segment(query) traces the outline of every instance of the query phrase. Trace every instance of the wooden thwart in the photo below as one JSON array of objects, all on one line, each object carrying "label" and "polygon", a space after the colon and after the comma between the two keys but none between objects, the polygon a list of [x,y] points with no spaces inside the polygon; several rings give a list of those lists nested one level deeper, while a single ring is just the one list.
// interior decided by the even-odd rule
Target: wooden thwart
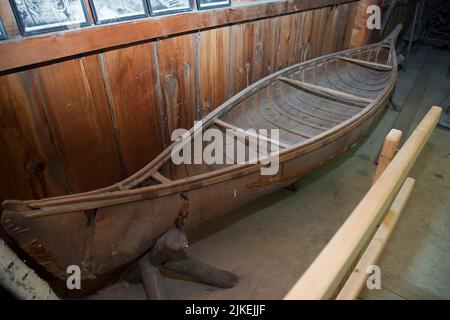
[{"label": "wooden thwart", "polygon": [[283,148],[289,148],[290,146],[280,141],[276,141],[274,140],[259,134],[255,134],[250,131],[247,131],[243,129],[223,121],[219,119],[215,119],[214,122],[218,125],[224,128],[234,130],[234,131],[236,135],[245,136],[250,136],[279,146]]},{"label": "wooden thwart", "polygon": [[368,98],[358,96],[340,91],[311,84],[302,81],[291,79],[284,77],[278,77],[278,79],[297,88],[304,89],[310,92],[319,94],[323,95],[323,94],[334,97],[351,101],[368,103],[369,104],[373,102],[373,100]]},{"label": "wooden thwart", "polygon": [[344,57],[338,57],[338,59],[353,63],[366,67],[377,70],[388,71],[390,71],[394,68],[390,65],[377,63],[371,62],[366,61],[352,58]]},{"label": "wooden thwart", "polygon": [[329,299],[342,281],[345,275],[368,239],[399,191],[410,170],[429,138],[439,119],[442,109],[436,106],[431,108],[427,114],[383,173],[359,204],[312,264],[290,291],[285,298],[289,300],[294,299]]}]

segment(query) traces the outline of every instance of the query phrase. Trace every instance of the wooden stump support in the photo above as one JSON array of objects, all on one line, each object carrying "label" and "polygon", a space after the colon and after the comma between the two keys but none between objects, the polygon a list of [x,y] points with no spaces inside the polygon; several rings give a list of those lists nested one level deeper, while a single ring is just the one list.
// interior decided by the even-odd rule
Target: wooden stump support
[{"label": "wooden stump support", "polygon": [[190,280],[199,282],[221,288],[232,288],[237,284],[238,280],[235,275],[227,271],[221,270],[191,258],[186,253],[184,249],[188,247],[187,237],[183,231],[177,228],[173,228],[166,232],[156,243],[148,254],[147,254],[138,262],[139,274],[133,273],[133,281],[139,280],[143,282],[147,297],[151,300],[156,300],[165,299],[166,297],[159,268],[164,268],[175,274],[185,276]]}]

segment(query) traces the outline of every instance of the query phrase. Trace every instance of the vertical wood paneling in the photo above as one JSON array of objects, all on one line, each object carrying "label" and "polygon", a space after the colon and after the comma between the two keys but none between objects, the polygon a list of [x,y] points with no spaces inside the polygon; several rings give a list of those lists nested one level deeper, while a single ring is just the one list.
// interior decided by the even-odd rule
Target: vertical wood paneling
[{"label": "vertical wood paneling", "polygon": [[290,65],[293,60],[294,50],[294,45],[297,33],[296,22],[297,13],[292,15],[288,15],[280,17],[280,26],[279,49],[279,56],[277,69],[279,70],[284,68]]},{"label": "vertical wood paneling", "polygon": [[31,71],[26,71],[0,77],[0,178],[0,200],[21,198],[22,199],[40,198],[65,194],[71,191],[63,165],[57,155],[48,127],[46,116],[39,98],[39,94]]},{"label": "vertical wood paneling", "polygon": [[109,185],[121,179],[120,163],[114,139],[113,129],[103,82],[97,56],[88,56],[83,58],[71,60],[39,68],[36,72],[41,87],[49,121],[57,145],[62,158],[67,167],[74,192],[79,192]]},{"label": "vertical wood paneling", "polygon": [[264,50],[263,46],[264,36],[262,33],[262,27],[265,22],[263,20],[253,22],[254,26],[255,24],[254,31],[254,35],[253,39],[244,39],[248,41],[253,41],[252,64],[252,70],[251,83],[253,83],[264,76],[264,69],[265,67],[263,61],[263,50]]},{"label": "vertical wood paneling", "polygon": [[306,14],[303,11],[292,16],[291,32],[292,36],[289,40],[288,48],[289,48],[290,55],[286,66],[289,66],[301,62],[302,60],[303,53],[306,47],[304,39],[304,22]]},{"label": "vertical wood paneling", "polygon": [[351,2],[338,7],[339,11],[337,24],[336,27],[336,42],[335,51],[340,51],[345,50],[345,45],[347,26],[349,20],[351,20],[349,14],[351,6]]},{"label": "vertical wood paneling", "polygon": [[[275,18],[261,20],[261,32],[260,34],[262,38],[262,55],[263,57],[262,62],[263,64],[262,77],[269,75],[276,71],[279,64],[280,46],[280,41],[281,17],[273,17]],[[255,79],[256,82],[259,79]]]},{"label": "vertical wood paneling", "polygon": [[197,118],[196,97],[195,98],[196,86],[196,63],[195,34],[189,34],[162,40],[157,42],[159,70],[163,104],[167,120],[168,137],[170,138],[173,130],[177,128],[184,128],[189,129]]},{"label": "vertical wood paneling", "polygon": [[347,20],[346,25],[345,35],[344,46],[344,50],[350,49],[352,45],[351,43],[354,23],[355,17],[357,10],[358,6],[358,2],[353,2],[349,4],[349,11]]},{"label": "vertical wood paneling", "polygon": [[324,42],[328,41],[325,37],[329,21],[328,20],[329,11],[330,11],[329,7],[325,7],[320,9],[314,10],[314,16],[312,24],[311,47],[311,58],[314,58],[320,56],[323,49]]},{"label": "vertical wood paneling", "polygon": [[325,29],[323,45],[322,50],[320,54],[327,54],[335,52],[337,44],[339,37],[337,31],[337,27],[340,9],[341,8],[337,7],[331,7],[327,8],[326,13],[327,17],[325,21],[326,28]]},{"label": "vertical wood paneling", "polygon": [[104,53],[104,68],[108,92],[115,122],[118,132],[121,154],[127,174],[129,175],[135,172],[159,154],[162,148],[162,136],[160,127],[157,103],[155,96],[155,65],[152,44],[143,44],[110,51]]},{"label": "vertical wood paneling", "polygon": [[302,27],[302,39],[303,45],[301,57],[297,62],[304,61],[305,61],[313,57],[312,36],[314,19],[315,15],[315,10],[311,10],[304,13],[304,17]]},{"label": "vertical wood paneling", "polygon": [[252,22],[248,23],[235,25],[231,27],[230,49],[231,53],[230,58],[230,76],[231,90],[232,94],[235,94],[251,84],[253,79],[254,59],[254,45],[255,29],[256,23]]},{"label": "vertical wood paneling", "polygon": [[230,83],[228,80],[230,71],[230,35],[231,27],[223,27],[225,28],[214,29],[206,31],[200,32],[199,43],[199,52],[200,58],[199,62],[200,74],[200,108],[203,115],[207,114],[227,99],[230,91],[229,87]]}]

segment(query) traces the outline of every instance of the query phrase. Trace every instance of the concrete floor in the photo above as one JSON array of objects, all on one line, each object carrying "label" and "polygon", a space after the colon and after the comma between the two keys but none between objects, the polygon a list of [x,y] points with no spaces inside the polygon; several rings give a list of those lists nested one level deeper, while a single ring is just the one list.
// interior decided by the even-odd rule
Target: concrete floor
[{"label": "concrete floor", "polygon": [[[439,105],[450,92],[450,55],[448,51],[442,51],[422,46],[411,58],[406,71],[400,73],[394,100],[396,105],[405,107],[400,114],[390,108],[376,128],[363,143],[332,162],[301,179],[297,184],[298,191],[282,190],[230,214],[191,235],[190,255],[207,263],[232,272],[239,277],[239,284],[233,289],[223,290],[200,284],[165,278],[164,283],[169,299],[282,299],[349,215],[370,187],[375,167],[374,162],[386,135],[394,125],[404,130],[404,136],[408,136],[427,111],[431,105]],[[409,175],[417,180],[412,196],[379,262],[382,272],[402,284],[440,298],[450,299],[450,131],[438,127]],[[90,299],[146,299],[142,285],[120,282],[97,293]],[[362,293],[364,299],[391,298],[401,298],[394,285],[389,295],[366,291]]]}]

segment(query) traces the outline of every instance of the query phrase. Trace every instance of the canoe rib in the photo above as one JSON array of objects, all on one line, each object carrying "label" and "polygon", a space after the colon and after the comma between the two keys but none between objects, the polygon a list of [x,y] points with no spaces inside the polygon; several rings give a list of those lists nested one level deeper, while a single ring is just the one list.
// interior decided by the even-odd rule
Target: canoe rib
[{"label": "canoe rib", "polygon": [[152,173],[152,178],[153,178],[157,181],[161,183],[168,183],[173,181],[169,179],[162,175],[158,172],[157,172],[153,174]]},{"label": "canoe rib", "polygon": [[363,60],[345,57],[338,57],[338,59],[353,63],[366,67],[376,70],[386,71],[390,71],[392,70],[392,66],[390,65],[377,63],[365,61]]},{"label": "canoe rib", "polygon": [[342,99],[350,100],[358,102],[370,103],[374,100],[366,98],[347,93],[342,92],[337,90],[327,88],[311,84],[305,82],[284,77],[278,77],[279,80],[298,88],[306,90],[310,92],[320,94],[324,94]]}]

